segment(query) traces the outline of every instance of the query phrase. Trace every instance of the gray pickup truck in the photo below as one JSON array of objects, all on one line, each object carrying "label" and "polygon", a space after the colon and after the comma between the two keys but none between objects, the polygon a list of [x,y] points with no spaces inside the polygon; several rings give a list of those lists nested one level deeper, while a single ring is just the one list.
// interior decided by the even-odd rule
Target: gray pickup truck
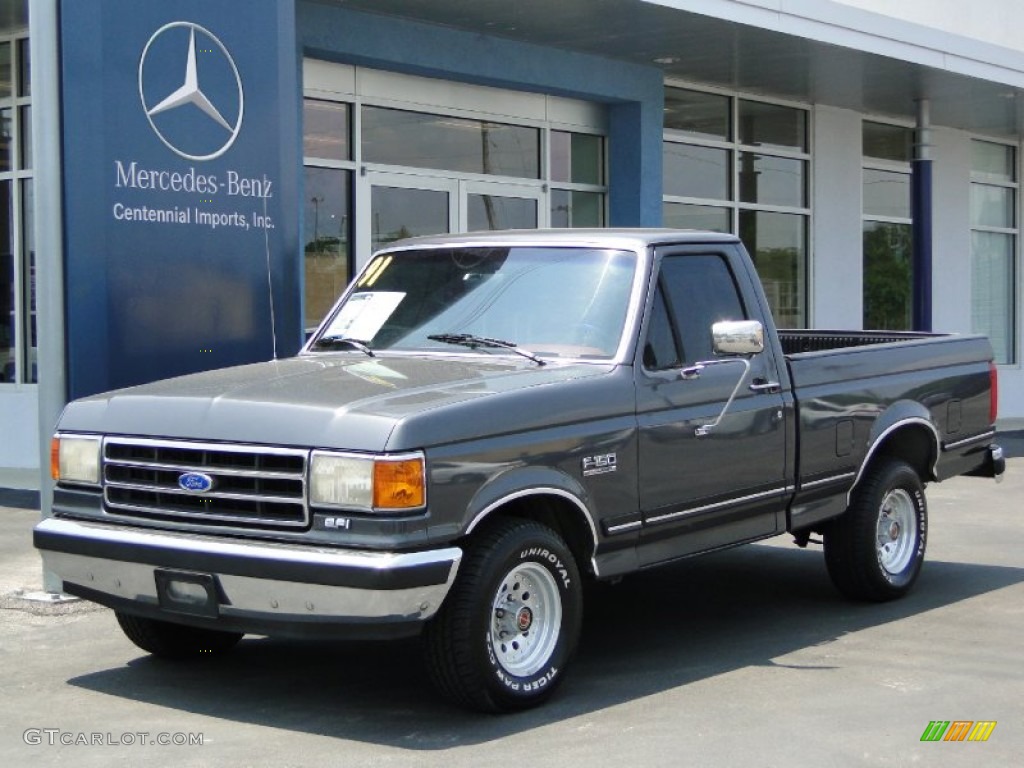
[{"label": "gray pickup truck", "polygon": [[146,652],[169,657],[227,651],[245,634],[341,637],[422,634],[426,668],[442,693],[455,702],[484,712],[523,709],[545,700],[563,679],[580,635],[585,580],[610,580],[673,560],[790,532],[802,546],[822,534],[828,571],[839,591],[854,600],[885,601],[907,593],[922,567],[928,530],[924,485],[962,474],[999,478],[1005,463],[995,440],[996,377],[990,344],[981,337],[879,332],[777,331],[752,262],[735,236],[664,230],[568,230],[447,236],[398,242],[371,259],[297,357],[203,373],[84,398],[66,406],[53,441],[54,511],[35,528],[34,541],[65,591],[113,608],[125,634]]}]

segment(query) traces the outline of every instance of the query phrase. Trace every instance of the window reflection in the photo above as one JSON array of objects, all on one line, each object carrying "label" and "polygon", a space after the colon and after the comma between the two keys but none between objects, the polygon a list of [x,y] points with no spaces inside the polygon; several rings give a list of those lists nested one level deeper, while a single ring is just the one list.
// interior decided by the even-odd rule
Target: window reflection
[{"label": "window reflection", "polygon": [[908,162],[912,161],[913,131],[907,127],[864,121],[862,125],[863,155],[868,158],[898,162]]},{"label": "window reflection", "polygon": [[781,328],[802,326],[805,310],[806,217],[801,215],[753,211],[739,211],[740,236],[752,257],[776,322]]},{"label": "window reflection", "polygon": [[975,140],[971,142],[972,153],[971,180],[971,331],[989,336],[997,363],[1007,364],[1016,361],[1017,316],[1015,305],[1015,288],[1017,280],[1017,199],[1016,148],[1010,145]]},{"label": "window reflection", "polygon": [[4,172],[13,170],[12,159],[13,161],[13,110],[9,108],[0,109],[0,172]]},{"label": "window reflection", "polygon": [[738,176],[739,198],[741,202],[765,204],[793,207],[805,207],[806,203],[805,183],[806,169],[806,161],[781,157],[764,155],[741,151],[738,158]]},{"label": "window reflection", "polygon": [[604,223],[603,209],[604,195],[599,193],[553,189],[550,194],[551,198],[551,207],[550,218],[551,226],[556,228],[579,227],[601,227]]},{"label": "window reflection", "polygon": [[679,229],[689,229],[711,231],[726,233],[731,232],[731,212],[729,208],[675,203],[664,203],[663,208],[663,226]]},{"label": "window reflection", "polygon": [[866,168],[863,171],[863,211],[865,215],[894,217],[899,218],[910,218],[911,177],[909,172],[904,173]]},{"label": "window reflection", "polygon": [[340,295],[351,277],[350,216],[349,190],[351,172],[337,169],[306,167],[305,174],[304,239],[305,307],[304,322],[306,328],[315,327]]},{"label": "window reflection", "polygon": [[36,259],[34,239],[34,200],[32,179],[21,182],[22,214],[22,257],[23,295],[27,304],[27,320],[23,328],[23,347],[25,351],[23,359],[23,379],[29,383],[38,383],[37,293],[36,282]]},{"label": "window reflection", "polygon": [[730,198],[729,187],[730,166],[728,150],[692,145],[667,142],[663,145],[663,173],[664,193],[670,195],[726,200]]},{"label": "window reflection", "polygon": [[[808,110],[677,88],[666,88],[663,154],[663,225],[676,228],[731,232],[738,220],[740,235],[753,256],[768,299],[781,324],[796,327],[806,323],[806,272],[809,195]],[[767,205],[779,210],[771,212],[759,210]]]},{"label": "window reflection", "polygon": [[971,142],[972,150],[972,177],[979,181],[1001,182],[1010,183],[1016,181],[1015,156],[1014,148],[1011,146],[976,140]]},{"label": "window reflection", "polygon": [[1014,330],[1012,320],[1014,316],[1014,261],[1015,235],[980,231],[973,231],[972,236],[972,272],[971,295],[972,316],[971,331],[988,336],[993,348],[997,362],[1006,363],[1013,361]]},{"label": "window reflection", "polygon": [[599,136],[561,131],[552,131],[550,135],[550,150],[551,164],[550,177],[551,181],[594,184],[603,184],[603,140]]},{"label": "window reflection", "polygon": [[911,330],[912,278],[911,224],[876,222],[863,222],[863,259],[864,293],[863,327],[869,329]]},{"label": "window reflection", "polygon": [[710,139],[727,141],[731,138],[730,123],[730,97],[677,88],[665,88],[664,127],[669,132],[678,132],[693,138]]},{"label": "window reflection", "polygon": [[12,382],[16,380],[16,329],[15,314],[16,298],[15,293],[17,284],[14,265],[13,248],[11,180],[2,180],[0,184],[0,280],[4,281],[0,286],[0,382]]},{"label": "window reflection", "polygon": [[449,194],[445,191],[378,186],[372,188],[371,204],[372,248],[376,250],[392,242],[409,237],[445,233],[449,231]]},{"label": "window reflection", "polygon": [[31,115],[31,106],[25,106],[20,108],[20,123],[21,169],[31,169],[33,165],[32,150]]},{"label": "window reflection", "polygon": [[303,111],[304,156],[314,158],[340,160],[350,160],[349,104],[344,103],[309,99],[305,99]]},{"label": "window reflection", "polygon": [[1014,206],[1015,192],[1013,188],[993,186],[984,184],[972,183],[970,197],[972,226],[981,227],[1011,228],[1015,227],[1014,216]]},{"label": "window reflection", "polygon": [[364,161],[414,167],[535,179],[540,178],[540,131],[536,128],[376,107],[362,107],[362,149]]},{"label": "window reflection", "polygon": [[10,42],[2,42],[0,45],[0,98],[8,98],[12,96],[13,91],[12,87],[13,83],[12,78],[12,50]]},{"label": "window reflection", "polygon": [[531,199],[479,194],[468,194],[467,199],[468,231],[493,231],[503,229],[532,229],[537,227],[537,202]]},{"label": "window reflection", "polygon": [[738,110],[739,143],[758,146],[768,149],[778,149],[800,151],[805,151],[807,147],[806,112],[803,110],[760,102],[740,100]]}]

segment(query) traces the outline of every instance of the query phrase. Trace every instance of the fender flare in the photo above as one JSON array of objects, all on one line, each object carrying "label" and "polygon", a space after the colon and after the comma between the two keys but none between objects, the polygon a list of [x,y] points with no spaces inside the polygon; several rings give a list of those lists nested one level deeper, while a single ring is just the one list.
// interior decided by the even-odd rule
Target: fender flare
[{"label": "fender flare", "polygon": [[512,502],[533,497],[554,496],[568,501],[580,514],[586,522],[589,531],[591,564],[596,568],[595,558],[598,546],[598,528],[589,505],[589,495],[584,487],[573,477],[556,469],[543,467],[520,467],[503,473],[492,479],[477,491],[470,502],[468,510],[469,523],[462,531],[461,536],[469,535],[485,520],[498,509]]},{"label": "fender flare", "polygon": [[853,483],[847,493],[847,505],[851,502],[853,494],[861,481],[866,470],[876,456],[879,449],[884,446],[892,435],[908,427],[923,427],[930,436],[932,445],[930,466],[928,468],[929,477],[922,479],[931,481],[937,477],[937,467],[941,452],[941,437],[926,408],[919,403],[912,401],[899,401],[888,408],[879,416],[872,427],[871,435],[866,453],[858,469]]}]

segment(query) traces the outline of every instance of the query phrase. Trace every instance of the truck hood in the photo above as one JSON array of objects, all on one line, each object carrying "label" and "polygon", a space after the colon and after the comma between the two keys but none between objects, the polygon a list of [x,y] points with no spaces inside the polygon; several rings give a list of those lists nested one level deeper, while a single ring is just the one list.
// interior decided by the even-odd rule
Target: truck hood
[{"label": "truck hood", "polygon": [[[96,395],[69,403],[58,425],[62,431],[371,451],[402,450],[434,443],[465,439],[502,430],[494,419],[522,423],[523,414],[514,406],[516,392],[607,375],[614,367],[609,365],[551,363],[542,367],[526,360],[453,355],[376,357],[371,359],[356,351],[303,356],[194,374]],[[483,424],[479,405],[464,412],[472,418],[457,418],[467,402],[494,401]],[[410,423],[430,413],[430,430],[410,429]],[[405,426],[400,445],[390,438],[400,425]]]}]

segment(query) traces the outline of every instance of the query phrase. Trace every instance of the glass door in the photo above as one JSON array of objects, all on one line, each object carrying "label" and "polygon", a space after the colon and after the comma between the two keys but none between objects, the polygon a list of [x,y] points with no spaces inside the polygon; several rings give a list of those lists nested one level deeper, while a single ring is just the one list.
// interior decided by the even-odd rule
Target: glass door
[{"label": "glass door", "polygon": [[417,236],[448,233],[458,230],[457,183],[451,180],[392,173],[371,172],[363,177],[370,204],[359,207],[357,262],[362,266],[371,253],[397,240]]},{"label": "glass door", "polygon": [[543,203],[545,194],[540,186],[469,180],[369,170],[359,181],[361,200],[370,204],[357,204],[357,269],[362,267],[373,252],[401,239],[418,236],[471,231],[492,231],[502,229],[533,229],[547,225],[547,209]]},{"label": "glass door", "polygon": [[504,229],[535,229],[545,224],[541,218],[543,191],[538,187],[486,182],[464,181],[460,183],[460,231],[492,231]]}]

